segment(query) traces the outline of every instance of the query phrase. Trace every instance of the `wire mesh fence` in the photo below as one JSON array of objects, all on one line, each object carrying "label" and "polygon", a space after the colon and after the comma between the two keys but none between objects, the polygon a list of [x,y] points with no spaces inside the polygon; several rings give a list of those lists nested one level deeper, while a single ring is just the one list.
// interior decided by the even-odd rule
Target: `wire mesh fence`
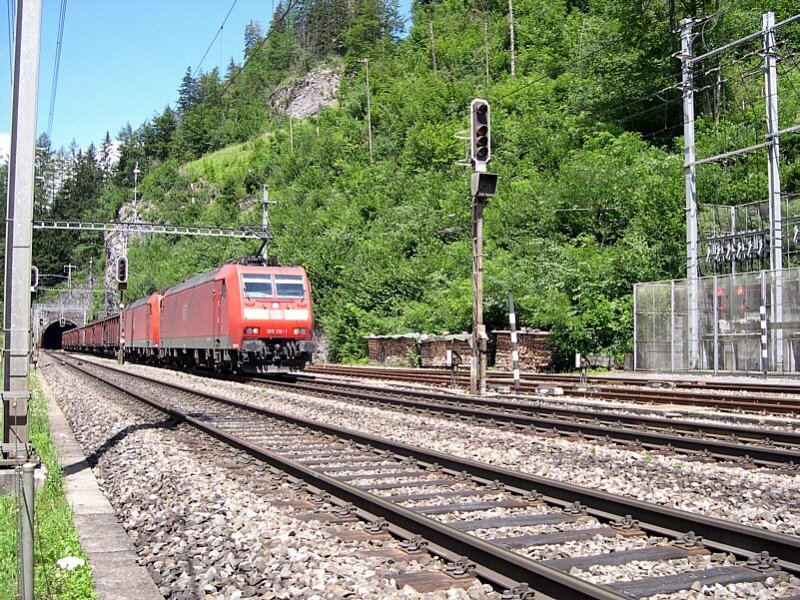
[{"label": "wire mesh fence", "polygon": [[636,370],[671,372],[693,371],[734,372],[800,372],[800,268],[721,275],[699,278],[693,282],[687,279],[637,284],[634,289],[634,355]]}]

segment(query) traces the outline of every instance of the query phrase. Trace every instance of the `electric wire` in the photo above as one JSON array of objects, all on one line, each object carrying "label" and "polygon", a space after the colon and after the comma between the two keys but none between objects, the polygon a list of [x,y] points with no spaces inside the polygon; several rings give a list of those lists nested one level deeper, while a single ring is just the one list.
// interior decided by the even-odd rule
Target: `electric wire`
[{"label": "electric wire", "polygon": [[65,21],[67,0],[61,0],[58,30],[57,35],[56,50],[54,62],[53,78],[51,88],[51,94],[48,119],[47,134],[48,141],[51,139],[52,126],[53,124],[56,98],[61,54],[63,43],[63,36]]},{"label": "electric wire", "polygon": [[[566,72],[572,67],[577,65],[589,59],[610,48],[627,36],[629,32],[627,31],[621,35],[613,39],[602,46],[590,52],[579,57],[564,67],[561,71],[562,74]],[[499,102],[517,94],[526,89],[538,83],[551,79],[551,75],[545,75],[530,81],[507,93],[493,100]]]},{"label": "electric wire", "polygon": [[239,0],[233,0],[233,2],[221,24],[219,28],[216,32],[211,41],[208,47],[196,67],[193,73],[197,74],[203,62],[207,56],[217,39],[223,31],[224,26],[237,3]]},{"label": "electric wire", "polygon": [[298,3],[301,0],[291,0],[285,10],[277,20],[273,19],[273,23],[268,32],[262,39],[251,53],[248,53],[247,57],[241,67],[235,72],[221,92],[219,97],[224,97],[241,73],[245,70],[253,56],[255,56],[270,38],[276,28],[275,26],[282,23]]},{"label": "electric wire", "polygon": [[800,102],[800,95],[795,87],[791,77],[786,76],[790,74],[800,66],[800,60],[795,59],[792,66],[782,72],[779,69],[779,77],[781,77],[781,80],[786,82],[786,83],[792,91],[799,102]]},{"label": "electric wire", "polygon": [[[627,29],[619,36],[590,52],[579,57],[568,63],[562,68],[561,73],[567,72],[572,67],[578,65],[595,56],[609,49],[622,40],[629,36],[633,29],[633,25]],[[499,102],[518,93],[531,86],[551,78],[548,74],[520,86],[516,89],[495,99]],[[643,13],[650,7],[652,0],[648,0],[642,8]]]},{"label": "electric wire", "polygon": [[15,0],[7,0],[7,12],[9,55],[9,68],[11,83],[13,88],[13,77],[14,37],[14,17],[12,4]]}]

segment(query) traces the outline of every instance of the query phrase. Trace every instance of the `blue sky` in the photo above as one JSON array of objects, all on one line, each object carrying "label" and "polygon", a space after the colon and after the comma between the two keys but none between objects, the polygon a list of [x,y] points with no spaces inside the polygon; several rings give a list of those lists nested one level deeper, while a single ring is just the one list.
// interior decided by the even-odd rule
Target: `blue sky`
[{"label": "blue sky", "polygon": [[[51,137],[55,148],[69,146],[73,138],[82,149],[93,142],[99,146],[107,130],[113,138],[128,121],[135,128],[169,104],[174,106],[179,85],[188,65],[194,71],[233,4],[233,0],[68,0],[67,5],[54,117]],[[222,32],[212,46],[201,67],[205,72],[219,66],[224,70],[231,58],[241,65],[244,28],[251,20],[260,21],[266,30],[274,5],[273,0],[237,0]],[[38,133],[47,130],[60,7],[60,0],[43,0],[42,31],[39,83]],[[0,14],[0,132],[9,132],[11,74],[9,60],[8,14]],[[10,0],[0,4],[0,12],[7,13]],[[401,5],[406,13],[410,0],[403,0]]]}]

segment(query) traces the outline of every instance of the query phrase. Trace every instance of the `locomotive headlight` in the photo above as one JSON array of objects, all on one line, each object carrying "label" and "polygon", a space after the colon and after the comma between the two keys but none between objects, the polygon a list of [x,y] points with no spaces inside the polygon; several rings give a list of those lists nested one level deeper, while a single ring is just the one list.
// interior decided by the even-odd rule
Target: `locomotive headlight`
[{"label": "locomotive headlight", "polygon": [[295,336],[296,335],[304,335],[307,333],[307,329],[305,328],[294,328],[293,332]]},{"label": "locomotive headlight", "polygon": [[245,330],[245,334],[259,334],[261,328],[257,327],[246,327]]}]

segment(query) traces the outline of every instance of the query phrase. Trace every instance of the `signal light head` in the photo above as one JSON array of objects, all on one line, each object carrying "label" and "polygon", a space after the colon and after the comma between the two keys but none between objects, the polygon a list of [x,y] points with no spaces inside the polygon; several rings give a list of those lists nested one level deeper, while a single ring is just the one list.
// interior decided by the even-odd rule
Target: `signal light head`
[{"label": "signal light head", "polygon": [[490,125],[490,109],[487,101],[480,99],[474,99],[471,104],[470,122],[471,126],[470,145],[470,157],[477,172],[486,172],[486,164],[491,158]]},{"label": "signal light head", "polygon": [[35,291],[38,285],[39,275],[38,268],[35,266],[31,266],[31,292]]},{"label": "signal light head", "polygon": [[127,283],[128,279],[128,262],[126,257],[123,256],[118,258],[117,262],[117,266],[116,277],[118,283]]}]

